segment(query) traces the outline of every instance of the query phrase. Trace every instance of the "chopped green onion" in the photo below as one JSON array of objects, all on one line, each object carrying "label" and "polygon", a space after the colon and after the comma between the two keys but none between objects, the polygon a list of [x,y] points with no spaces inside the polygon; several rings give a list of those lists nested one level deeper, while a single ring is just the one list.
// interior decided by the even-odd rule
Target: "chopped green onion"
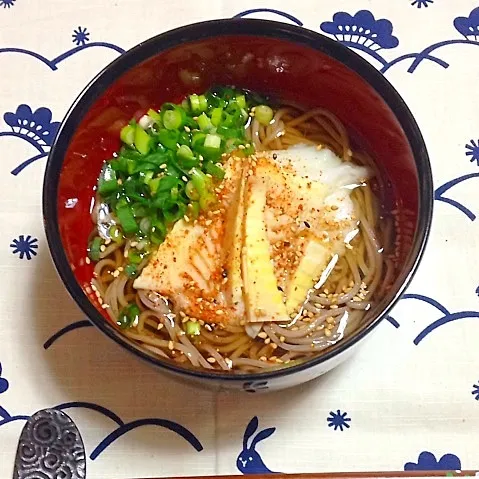
[{"label": "chopped green onion", "polygon": [[194,185],[192,181],[188,181],[185,188],[185,192],[189,199],[190,198],[192,200],[198,200],[199,198],[199,194]]},{"label": "chopped green onion", "polygon": [[[200,212],[213,207],[217,200],[214,181],[224,179],[225,171],[221,164],[221,154],[230,152],[247,143],[246,132],[250,108],[255,105],[255,116],[261,124],[269,124],[273,117],[273,111],[261,98],[253,93],[226,87],[220,87],[201,94],[191,94],[180,104],[164,103],[159,110],[149,109],[138,122],[133,120],[120,131],[122,146],[115,157],[106,162],[98,179],[97,190],[102,200],[115,214],[116,223],[109,228],[109,237],[120,245],[126,240],[137,242],[136,248],[129,248],[129,269],[125,274],[133,278],[138,272],[136,266],[151,252],[151,248],[162,243],[173,224],[185,215],[195,220]],[[89,244],[89,256],[98,261],[103,241],[100,237]],[[237,151],[243,156],[254,153],[254,144]]]},{"label": "chopped green onion", "polygon": [[190,336],[195,336],[200,335],[200,326],[199,322],[195,321],[196,322],[190,321],[186,321],[185,326],[186,334]]},{"label": "chopped green onion", "polygon": [[119,186],[117,180],[111,180],[99,182],[98,191],[101,195],[106,196],[118,190]]},{"label": "chopped green onion", "polygon": [[177,157],[180,159],[185,160],[189,160],[194,159],[194,155],[191,149],[186,145],[182,145],[178,148],[177,153]]},{"label": "chopped green onion", "polygon": [[245,109],[247,108],[246,99],[245,95],[243,94],[239,95],[236,95],[236,102],[241,109]]},{"label": "chopped green onion", "polygon": [[190,105],[193,112],[197,112],[197,113],[201,111],[200,108],[200,104],[198,95],[194,94],[193,94],[189,96]]},{"label": "chopped green onion", "polygon": [[160,178],[155,178],[151,180],[150,180],[148,184],[152,196],[154,196],[158,190],[159,185],[161,180]]},{"label": "chopped green onion", "polygon": [[164,112],[163,117],[163,123],[166,129],[171,130],[179,129],[182,125],[182,120],[181,113],[177,110],[179,109],[174,109],[172,110],[168,110]]},{"label": "chopped green onion", "polygon": [[165,147],[171,150],[176,150],[179,137],[179,131],[175,130],[168,130],[164,129],[159,131],[157,137],[159,142]]},{"label": "chopped green onion", "polygon": [[219,179],[223,179],[225,175],[225,170],[221,167],[216,164],[211,162],[207,162],[205,168],[207,173],[211,174],[214,177]]},{"label": "chopped green onion", "polygon": [[220,148],[221,144],[221,137],[215,134],[207,134],[205,138],[204,145],[205,148],[210,148],[216,150]]},{"label": "chopped green onion", "polygon": [[254,113],[255,117],[261,125],[262,125],[266,126],[270,124],[272,120],[274,115],[273,111],[269,106],[265,105],[259,105],[255,107]]},{"label": "chopped green onion", "polygon": [[147,113],[148,116],[153,119],[156,123],[160,123],[161,121],[161,115],[156,111],[152,109],[149,109]]},{"label": "chopped green onion", "polygon": [[116,213],[119,221],[122,227],[126,234],[130,234],[138,232],[138,226],[135,220],[134,216],[130,207],[128,205],[117,208]]},{"label": "chopped green onion", "polygon": [[198,202],[196,201],[192,201],[192,202],[188,204],[187,211],[187,216],[191,218],[192,219],[197,219],[199,215],[200,211],[200,206]]},{"label": "chopped green onion", "polygon": [[153,244],[158,245],[162,243],[164,241],[165,237],[161,232],[153,231],[151,234],[151,240]]},{"label": "chopped green onion", "polygon": [[190,171],[191,178],[191,182],[192,182],[194,187],[200,196],[208,193],[208,178],[202,171],[197,168],[192,168]]},{"label": "chopped green onion", "polygon": [[131,263],[137,264],[141,263],[142,259],[142,256],[136,248],[131,247],[128,251],[128,258]]},{"label": "chopped green onion", "polygon": [[117,320],[117,325],[122,329],[126,329],[136,325],[138,322],[139,316],[141,312],[139,308],[135,303],[131,303],[121,310]]},{"label": "chopped green onion", "polygon": [[148,154],[151,148],[151,138],[138,124],[135,129],[135,133],[134,142],[136,149],[143,155]]},{"label": "chopped green onion", "polygon": [[211,130],[213,127],[212,121],[210,119],[205,113],[201,113],[203,114],[199,115],[197,120],[199,128],[203,131],[207,132]]},{"label": "chopped green onion", "polygon": [[138,270],[136,265],[134,264],[128,264],[124,267],[124,271],[128,278],[132,279],[136,277],[138,274]]},{"label": "chopped green onion", "polygon": [[214,108],[211,113],[211,123],[216,127],[217,127],[221,124],[223,116],[223,109],[221,108]]},{"label": "chopped green onion", "polygon": [[135,130],[136,130],[135,126],[129,124],[125,126],[121,130],[120,134],[120,138],[122,142],[128,145],[133,145],[135,138]]},{"label": "chopped green onion", "polygon": [[178,185],[178,179],[174,177],[171,176],[167,176],[160,179],[159,187],[158,188],[158,192],[162,192],[169,191],[173,188]]},{"label": "chopped green onion", "polygon": [[151,170],[144,172],[143,180],[144,184],[146,184],[148,185],[153,178],[154,174],[155,173]]},{"label": "chopped green onion", "polygon": [[205,96],[206,95],[200,95],[198,97],[199,105],[199,109],[203,112],[207,110],[208,106],[207,100]]},{"label": "chopped green onion", "polygon": [[208,194],[201,196],[199,200],[199,205],[202,211],[203,210],[208,210],[214,206],[216,202],[216,196],[212,193],[208,193]]},{"label": "chopped green onion", "polygon": [[145,217],[142,218],[139,224],[139,227],[140,231],[146,235],[148,235],[150,232],[152,227],[150,218],[145,216]]},{"label": "chopped green onion", "polygon": [[170,190],[171,199],[175,201],[178,199],[179,192],[177,187],[176,186]]},{"label": "chopped green onion", "polygon": [[88,249],[88,255],[91,260],[95,261],[99,261],[100,257],[101,247],[103,244],[103,239],[99,237],[95,237],[90,244],[89,248]]},{"label": "chopped green onion", "polygon": [[123,235],[120,228],[116,225],[112,225],[109,230],[109,234],[112,240],[117,243],[121,243],[123,239]]}]

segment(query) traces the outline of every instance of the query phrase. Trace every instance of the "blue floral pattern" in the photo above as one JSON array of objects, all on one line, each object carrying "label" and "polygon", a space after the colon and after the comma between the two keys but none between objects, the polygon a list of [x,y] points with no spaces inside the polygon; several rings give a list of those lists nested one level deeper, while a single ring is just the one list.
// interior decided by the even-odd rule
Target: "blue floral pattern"
[{"label": "blue floral pattern", "polygon": [[25,259],[30,260],[37,255],[38,243],[38,239],[34,238],[30,235],[27,236],[21,235],[17,239],[13,239],[10,245],[13,254],[18,254],[19,258],[22,259],[27,258]]},{"label": "blue floral pattern", "polygon": [[0,0],[0,8],[3,7],[4,9],[13,7],[15,4],[16,0]]},{"label": "blue floral pattern", "polygon": [[0,362],[0,394],[1,394],[7,391],[9,387],[9,383],[8,380],[2,377],[2,365]]},{"label": "blue floral pattern", "polygon": [[[414,73],[422,62],[426,61],[438,66],[438,72],[450,65],[435,54],[442,48],[457,44],[479,46],[479,7],[464,16],[459,16],[452,21],[461,38],[448,39],[435,43],[419,51],[396,56],[402,35],[397,35],[390,19],[377,17],[371,10],[360,10],[355,13],[341,12],[334,14],[332,20],[321,23],[321,30],[347,46],[363,52],[378,62],[380,71],[386,75],[392,67],[406,63],[408,73]],[[59,121],[53,121],[53,114],[49,108],[15,103],[3,116],[8,131],[0,131],[0,136],[13,136],[27,142],[37,150],[37,154],[22,163],[11,172],[17,176],[26,166],[47,155],[59,127]],[[57,405],[57,409],[91,409],[112,421],[115,429],[105,436],[91,451],[90,459],[95,460],[114,442],[132,430],[145,426],[155,426],[173,431],[187,441],[198,453],[204,448],[198,438],[181,424],[163,418],[147,418],[125,421],[111,410],[99,404],[83,402],[70,402]],[[105,42],[90,41],[90,33],[86,27],[78,26],[71,35],[72,47],[69,36],[65,35],[65,40],[71,48],[52,59],[31,50],[9,47],[0,48],[0,53],[14,53],[28,56],[35,59],[53,71],[57,70],[64,60],[88,48],[97,47],[105,48],[121,54],[124,50],[119,46]],[[248,424],[243,436],[243,447],[236,460],[236,468],[244,474],[258,473],[265,474],[272,472],[264,462],[257,447],[260,442],[273,436],[277,428],[271,427],[258,431],[259,421],[256,415]],[[419,301],[429,305],[436,315],[412,342],[417,346],[436,330],[452,322],[468,318],[479,318],[479,311],[463,310],[452,312],[436,299],[420,294],[408,293],[401,299]],[[457,177],[442,184],[435,190],[435,200],[453,207],[471,221],[476,221],[477,205],[465,205],[449,197],[453,189],[457,188],[466,181],[479,181],[479,173],[461,172]],[[422,451],[417,458],[404,464],[404,471],[440,470],[445,471],[461,470],[462,464],[458,456],[450,453],[441,456],[428,451]],[[28,235],[20,235],[10,243],[11,253],[21,259],[32,260],[38,253],[38,239]],[[344,432],[351,427],[351,419],[347,413],[338,409],[329,413],[321,427],[327,430]],[[240,18],[266,13],[302,26],[302,20],[295,15],[275,9],[255,8],[235,15]],[[65,326],[46,341],[43,348],[49,349],[54,342],[70,331],[92,326],[86,319]],[[465,146],[465,157],[474,167],[479,165],[479,139],[471,139]],[[435,5],[435,0],[409,0],[409,5],[422,12],[413,14],[423,17],[430,6]],[[29,415],[11,415],[0,405],[0,426],[13,421],[25,421]],[[268,388],[267,381],[244,382],[243,389],[251,393]],[[479,401],[479,381],[463,390],[469,400]],[[12,385],[3,374],[0,362],[0,393],[6,397]],[[0,0],[0,9],[7,10],[16,5],[16,0]],[[400,322],[390,315],[387,319],[396,329],[400,329]],[[474,293],[479,296],[479,285]],[[460,163],[466,163],[463,156]]]},{"label": "blue floral pattern", "polygon": [[427,8],[429,5],[434,3],[434,0],[413,0],[411,4],[411,5],[416,7],[419,9],[421,9],[423,7]]},{"label": "blue floral pattern", "polygon": [[346,412],[341,412],[339,409],[335,412],[331,411],[327,419],[328,427],[334,428],[334,431],[338,430],[343,431],[350,428],[351,419]]},{"label": "blue floral pattern", "polygon": [[333,15],[333,22],[323,22],[320,27],[323,32],[331,34],[339,41],[347,45],[353,44],[360,45],[368,49],[375,51],[383,49],[389,49],[397,47],[399,43],[398,38],[392,35],[393,29],[392,23],[386,19],[380,19],[376,20],[371,12],[367,10],[361,10],[353,16],[346,12],[339,12]]},{"label": "blue floral pattern", "polygon": [[17,136],[27,141],[32,142],[39,148],[43,148],[47,146],[51,146],[59,126],[60,122],[52,122],[52,112],[48,108],[42,107],[32,112],[32,110],[27,104],[22,104],[17,109],[15,113],[11,112],[4,113],[4,119],[7,124]]},{"label": "blue floral pattern", "polygon": [[471,163],[476,162],[477,166],[479,166],[479,139],[475,140],[471,139],[469,144],[465,144],[466,154],[467,158],[468,156]]},{"label": "blue floral pattern", "polygon": [[473,389],[471,393],[476,401],[479,401],[479,380],[477,383],[473,385]]},{"label": "blue floral pattern", "polygon": [[464,36],[467,40],[474,41],[479,41],[479,6],[472,11],[468,17],[457,17],[454,21],[454,25],[457,31]]},{"label": "blue floral pattern", "polygon": [[73,40],[72,41],[78,46],[82,46],[86,44],[89,40],[90,33],[88,32],[86,28],[80,26],[73,32],[72,36]]}]

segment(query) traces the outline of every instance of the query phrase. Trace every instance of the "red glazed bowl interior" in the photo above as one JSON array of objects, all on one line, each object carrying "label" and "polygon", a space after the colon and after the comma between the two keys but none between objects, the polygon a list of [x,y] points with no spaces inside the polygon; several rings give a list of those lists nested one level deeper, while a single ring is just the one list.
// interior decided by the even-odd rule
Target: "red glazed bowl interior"
[{"label": "red glazed bowl interior", "polygon": [[[120,146],[119,131],[133,116],[139,117],[150,108],[159,108],[163,102],[176,102],[194,92],[202,92],[214,85],[232,85],[267,94],[274,98],[311,108],[322,107],[332,111],[348,128],[354,140],[373,156],[389,185],[387,210],[399,210],[399,229],[410,233],[403,235],[400,253],[401,268],[393,287],[352,337],[347,338],[319,357],[309,360],[305,364],[321,361],[346,348],[369,331],[399,297],[416,267],[427,237],[432,213],[432,187],[430,167],[422,138],[411,114],[397,93],[375,69],[344,47],[314,32],[279,23],[245,19],[208,22],[179,29],[154,38],[125,54],[104,70],[83,93],[69,112],[60,130],[50,156],[45,177],[44,208],[47,235],[53,258],[62,278],[73,297],[93,322],[117,341],[144,357],[171,369],[181,370],[188,374],[199,375],[208,373],[183,369],[155,358],[117,333],[92,295],[88,296],[85,289],[92,277],[93,267],[85,262],[87,240],[92,228],[90,213],[97,178],[103,162],[111,157]],[[301,365],[274,372],[236,375],[238,379],[247,377],[283,374]]]}]

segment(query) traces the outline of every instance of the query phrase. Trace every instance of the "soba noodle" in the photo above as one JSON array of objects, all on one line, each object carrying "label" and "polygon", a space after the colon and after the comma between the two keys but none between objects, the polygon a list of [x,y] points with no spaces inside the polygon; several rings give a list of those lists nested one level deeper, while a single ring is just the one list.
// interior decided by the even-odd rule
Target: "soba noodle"
[{"label": "soba noodle", "polygon": [[[370,183],[353,190],[351,197],[359,216],[359,231],[344,255],[340,257],[324,285],[311,293],[301,312],[287,324],[266,321],[260,334],[254,338],[247,334],[247,326],[243,320],[239,325],[212,326],[203,322],[200,335],[192,338],[187,335],[180,310],[157,293],[133,288],[133,281],[122,274],[130,247],[141,248],[141,244],[134,245],[128,240],[108,245],[100,254],[100,261],[95,265],[92,286],[114,324],[120,311],[130,302],[136,302],[141,312],[137,321],[123,333],[154,355],[186,365],[211,370],[231,370],[238,372],[248,372],[289,365],[294,361],[309,358],[332,346],[360,325],[375,299],[391,283],[394,267],[383,250],[391,244],[392,228],[387,221],[380,219],[378,200],[382,193],[383,185],[380,175],[376,174],[374,180],[379,195],[374,194]],[[320,108],[304,112],[289,105],[276,110],[272,123],[265,127],[254,118],[248,127],[247,135],[257,151],[284,149],[296,144],[320,145],[330,149],[345,161],[367,166],[376,173],[376,168],[369,156],[352,148],[346,128],[332,113]],[[91,214],[95,225],[100,209],[100,202],[98,201]],[[146,265],[144,260],[139,269]]]}]

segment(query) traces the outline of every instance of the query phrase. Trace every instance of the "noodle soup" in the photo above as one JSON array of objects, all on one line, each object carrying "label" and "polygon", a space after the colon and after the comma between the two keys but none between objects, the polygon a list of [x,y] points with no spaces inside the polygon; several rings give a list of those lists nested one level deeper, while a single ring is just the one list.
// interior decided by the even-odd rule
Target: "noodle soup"
[{"label": "noodle soup", "polygon": [[371,158],[352,143],[345,127],[331,112],[323,109],[304,110],[292,105],[277,105],[251,92],[219,87],[202,95],[192,94],[179,104],[168,103],[130,122],[121,130],[122,147],[112,159],[106,161],[100,173],[92,215],[93,224],[86,261],[95,265],[90,288],[112,322],[122,333],[159,357],[193,368],[239,372],[253,372],[284,367],[317,355],[343,339],[360,325],[377,299],[390,287],[397,264],[392,213],[384,210],[385,185]]}]

